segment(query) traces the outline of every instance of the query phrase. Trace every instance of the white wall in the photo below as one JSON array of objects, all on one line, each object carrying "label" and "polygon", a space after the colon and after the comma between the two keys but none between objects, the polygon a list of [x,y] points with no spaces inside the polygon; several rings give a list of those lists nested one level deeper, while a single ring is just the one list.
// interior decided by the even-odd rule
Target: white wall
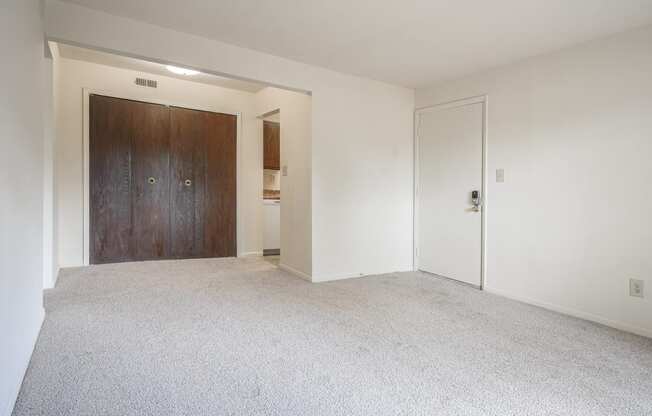
[{"label": "white wall", "polygon": [[195,36],[53,0],[47,0],[47,34],[52,38],[138,57],[193,67],[208,72],[219,73],[312,92],[311,171],[312,259],[303,259],[301,264],[311,263],[313,280],[321,280],[365,274],[412,269],[412,120],[414,97],[412,90],[362,78],[355,77]]},{"label": "white wall", "polygon": [[[89,88],[97,92],[132,98],[137,97],[144,101],[155,101],[210,110],[242,114],[242,128],[240,137],[239,158],[238,216],[242,226],[238,236],[238,246],[241,253],[262,253],[262,140],[259,134],[255,108],[254,94],[215,86],[85,62],[67,59],[58,59],[59,80],[57,103],[58,111],[58,137],[56,147],[56,177],[58,216],[58,239],[59,261],[61,267],[79,266],[83,264],[83,161],[82,156],[83,134],[83,88]],[[142,76],[158,80],[158,89],[135,86],[134,79]]]},{"label": "white wall", "polygon": [[313,197],[313,281],[322,281],[412,269],[413,193],[413,123],[414,97],[412,91],[372,85],[342,77],[335,82],[324,83],[313,95],[313,143],[312,147]]},{"label": "white wall", "polygon": [[42,303],[43,264],[42,260],[43,246],[43,123],[42,114],[44,49],[40,2],[35,0],[10,0],[0,2],[0,55],[3,59],[0,71],[0,313],[0,415],[10,415],[34,346],[44,314]]},{"label": "white wall", "polygon": [[51,288],[55,286],[58,273],[58,259],[57,246],[55,242],[56,230],[56,212],[54,200],[55,196],[54,159],[56,136],[56,110],[55,103],[58,68],[57,51],[55,44],[52,49],[48,46],[46,51],[50,54],[43,67],[43,94],[42,98],[43,112],[44,141],[43,158],[44,162],[43,213],[43,288]]},{"label": "white wall", "polygon": [[[652,195],[650,188],[652,171],[652,26],[494,70],[416,92],[417,107],[488,93],[488,190],[487,289],[502,294],[642,334],[652,335]],[[632,277],[647,281],[647,299],[628,297],[628,280]],[[495,171],[498,167],[505,169],[505,183],[495,183]]]}]

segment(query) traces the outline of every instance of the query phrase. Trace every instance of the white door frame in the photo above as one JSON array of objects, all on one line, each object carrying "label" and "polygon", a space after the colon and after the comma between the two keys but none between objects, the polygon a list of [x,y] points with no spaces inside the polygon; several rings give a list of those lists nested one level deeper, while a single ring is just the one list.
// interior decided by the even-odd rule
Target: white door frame
[{"label": "white door frame", "polygon": [[482,198],[481,219],[481,283],[479,289],[486,287],[486,245],[487,229],[486,220],[488,205],[487,183],[488,177],[487,171],[488,129],[487,125],[488,105],[488,95],[485,94],[446,102],[430,106],[416,108],[414,118],[414,189],[413,193],[414,197],[413,202],[414,209],[413,228],[413,270],[419,271],[419,186],[420,182],[419,169],[420,152],[419,141],[419,129],[420,117],[423,113],[440,110],[454,108],[479,103],[483,103],[482,162],[482,185],[481,194]]},{"label": "white door frame", "polygon": [[94,94],[116,98],[177,107],[233,115],[237,116],[236,127],[236,244],[237,248],[236,253],[239,258],[242,254],[241,238],[243,226],[243,220],[241,200],[242,190],[242,138],[242,114],[238,112],[233,112],[218,106],[207,105],[201,106],[177,102],[173,103],[168,101],[155,98],[144,98],[138,94],[88,88],[82,88],[83,98],[83,142],[82,146],[83,176],[83,265],[87,267],[90,263],[90,204],[89,171],[90,101],[90,95]]}]

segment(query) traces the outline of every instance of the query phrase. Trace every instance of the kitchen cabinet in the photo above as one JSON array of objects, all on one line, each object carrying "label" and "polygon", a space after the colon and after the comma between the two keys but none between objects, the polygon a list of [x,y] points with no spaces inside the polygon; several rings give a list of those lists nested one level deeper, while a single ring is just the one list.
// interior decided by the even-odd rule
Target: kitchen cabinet
[{"label": "kitchen cabinet", "polygon": [[264,159],[264,169],[280,170],[280,123],[268,121],[264,120],[263,123],[263,139],[264,143],[263,147]]}]

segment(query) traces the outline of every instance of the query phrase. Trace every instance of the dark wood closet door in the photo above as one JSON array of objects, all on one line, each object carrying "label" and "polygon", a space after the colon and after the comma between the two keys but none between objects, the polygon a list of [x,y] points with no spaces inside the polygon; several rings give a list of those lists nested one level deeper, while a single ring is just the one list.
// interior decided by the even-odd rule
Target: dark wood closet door
[{"label": "dark wood closet door", "polygon": [[168,258],[170,250],[170,191],[169,172],[170,146],[169,111],[166,106],[144,103],[137,103],[131,107],[133,114],[132,175],[132,260],[147,260]]},{"label": "dark wood closet door", "polygon": [[207,113],[207,130],[211,132],[206,142],[206,169],[204,233],[204,256],[215,257],[236,257],[236,160],[236,132],[237,118],[233,115]]},{"label": "dark wood closet door", "polygon": [[236,255],[236,116],[186,109],[172,106],[170,110],[171,140],[171,255],[176,258],[193,257],[228,257]]},{"label": "dark wood closet door", "polygon": [[213,113],[92,95],[90,101],[90,259],[92,264],[137,260],[200,257],[236,256],[236,116]]},{"label": "dark wood closet door", "polygon": [[90,99],[89,151],[90,233],[89,243],[90,247],[90,262],[94,264],[129,260],[131,256],[131,143],[132,138],[131,119],[131,107],[123,101],[100,96],[92,95]]},{"label": "dark wood closet door", "polygon": [[93,264],[125,261],[166,258],[169,251],[169,119],[168,108],[164,106],[95,95],[90,96],[90,141],[89,145],[90,207],[90,260]]},{"label": "dark wood closet door", "polygon": [[202,112],[180,108],[172,107],[170,111],[171,141],[171,256],[176,258],[199,257],[203,255],[203,229],[206,155],[205,149],[206,137],[204,116]]}]

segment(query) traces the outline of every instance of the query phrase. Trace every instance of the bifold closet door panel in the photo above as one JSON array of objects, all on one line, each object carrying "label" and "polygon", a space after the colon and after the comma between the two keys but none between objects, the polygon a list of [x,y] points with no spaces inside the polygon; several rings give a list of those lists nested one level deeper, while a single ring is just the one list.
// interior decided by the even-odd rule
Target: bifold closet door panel
[{"label": "bifold closet door panel", "polygon": [[206,130],[209,134],[206,141],[206,181],[204,229],[204,257],[233,257],[237,255],[236,242],[236,185],[237,181],[236,172],[237,164],[236,147],[237,117],[233,115],[206,113],[207,117]]},{"label": "bifold closet door panel", "polygon": [[130,260],[131,254],[131,145],[132,131],[131,127],[132,109],[130,102],[91,94],[89,106],[89,172],[90,228],[89,249],[90,263],[95,264]]},{"label": "bifold closet door panel", "polygon": [[176,258],[199,257],[203,256],[203,234],[204,202],[206,163],[206,147],[207,133],[205,129],[207,113],[183,108],[171,107],[170,112],[171,140],[171,182],[170,186],[171,198],[171,256]]},{"label": "bifold closet door panel", "polygon": [[90,262],[94,264],[138,260],[166,258],[169,252],[169,112],[165,106],[95,95],[90,96],[89,156],[90,226]]},{"label": "bifold closet door panel", "polygon": [[170,107],[171,129],[171,232],[172,256],[177,258],[192,257],[231,257],[236,255],[236,116],[208,112],[175,107]]},{"label": "bifold closet door panel", "polygon": [[134,260],[141,260],[160,259],[169,257],[170,249],[170,136],[170,120],[168,107],[156,104],[142,103],[135,103],[132,107],[132,127],[133,131],[132,158],[132,237],[133,245],[132,256]]}]

